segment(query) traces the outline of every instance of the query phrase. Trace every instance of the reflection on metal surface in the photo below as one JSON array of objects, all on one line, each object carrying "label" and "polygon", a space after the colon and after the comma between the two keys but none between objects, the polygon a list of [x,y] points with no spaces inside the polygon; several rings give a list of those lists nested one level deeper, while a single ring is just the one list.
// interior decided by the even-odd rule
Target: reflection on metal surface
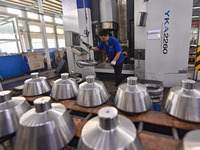
[{"label": "reflection on metal surface", "polygon": [[134,125],[130,120],[123,116],[119,115],[117,109],[113,107],[104,107],[99,110],[98,115],[99,116],[95,117],[87,122],[83,128],[79,142],[78,146],[78,150],[117,150],[121,149],[132,150],[143,150],[143,147]]},{"label": "reflection on metal surface", "polygon": [[62,74],[61,75],[61,79],[56,80],[54,83],[53,88],[52,86],[51,97],[54,98],[56,100],[68,99],[76,97],[78,93],[78,86],[75,79],[71,78],[69,78],[69,74],[68,73],[64,73]]},{"label": "reflection on metal surface", "polygon": [[195,88],[195,84],[196,82],[192,80],[189,80],[185,79],[187,80],[182,80],[182,87],[175,87],[170,89],[167,99],[165,100],[164,107],[167,112],[171,115],[175,117],[186,121],[195,122],[200,122],[200,90],[196,89]]},{"label": "reflection on metal surface", "polygon": [[137,83],[137,78],[135,77],[128,77],[127,79],[127,83],[125,83],[119,86],[117,91],[115,99],[115,103],[116,107],[123,111],[133,113],[139,113],[144,112],[148,110],[152,107],[152,104],[151,99],[146,87],[144,85]]},{"label": "reflection on metal surface", "polygon": [[0,126],[1,124],[0,131],[0,138],[2,138],[16,132],[19,125],[19,119],[24,113],[30,109],[30,107],[28,103],[26,102],[25,98],[21,97],[15,97],[11,98],[11,91],[1,91],[0,94]]},{"label": "reflection on metal surface", "polygon": [[20,126],[18,131],[17,132],[16,140],[14,148],[16,150],[59,150],[61,149],[68,144],[73,137],[75,133],[75,125],[69,113],[64,105],[56,103],[51,103],[50,101],[50,97],[42,97],[35,100],[34,103],[35,108],[32,109],[25,113],[20,119]]},{"label": "reflection on metal surface", "polygon": [[81,84],[80,83],[79,90],[77,98],[77,104],[83,106],[88,107],[92,107],[97,106],[103,104],[109,100],[110,95],[107,91],[107,90],[104,85],[103,82],[95,80],[95,76],[91,75],[90,75],[86,77],[86,82],[85,82]]},{"label": "reflection on metal surface", "polygon": [[14,90],[18,91],[22,91],[24,87],[24,85],[22,85],[14,87]]},{"label": "reflection on metal surface", "polygon": [[79,60],[76,62],[80,65],[85,66],[95,66],[99,63],[97,61],[93,60]]},{"label": "reflection on metal surface", "polygon": [[0,82],[0,91],[3,91],[3,88]]},{"label": "reflection on metal surface", "polygon": [[178,150],[200,150],[200,130],[194,130],[189,132],[184,136],[183,140],[177,149]]},{"label": "reflection on metal surface", "polygon": [[46,78],[47,77],[39,77],[39,74],[37,73],[32,73],[31,76],[33,77],[25,81],[23,91],[23,95],[26,96],[35,96],[44,94],[50,92],[51,88],[51,87],[49,83]]}]

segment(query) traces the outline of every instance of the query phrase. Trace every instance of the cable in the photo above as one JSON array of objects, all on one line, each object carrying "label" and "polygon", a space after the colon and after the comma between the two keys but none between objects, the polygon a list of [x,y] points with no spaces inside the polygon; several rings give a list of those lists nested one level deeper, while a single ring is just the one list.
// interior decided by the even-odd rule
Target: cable
[{"label": "cable", "polygon": [[79,68],[83,68],[85,67],[78,64],[79,59],[76,63],[76,64]]}]

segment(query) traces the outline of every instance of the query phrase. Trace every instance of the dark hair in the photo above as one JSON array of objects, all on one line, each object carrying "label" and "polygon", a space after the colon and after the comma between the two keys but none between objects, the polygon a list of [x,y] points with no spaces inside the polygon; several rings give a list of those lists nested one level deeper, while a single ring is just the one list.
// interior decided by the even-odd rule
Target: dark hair
[{"label": "dark hair", "polygon": [[108,30],[104,29],[103,29],[99,32],[99,36],[108,36],[109,34]]}]

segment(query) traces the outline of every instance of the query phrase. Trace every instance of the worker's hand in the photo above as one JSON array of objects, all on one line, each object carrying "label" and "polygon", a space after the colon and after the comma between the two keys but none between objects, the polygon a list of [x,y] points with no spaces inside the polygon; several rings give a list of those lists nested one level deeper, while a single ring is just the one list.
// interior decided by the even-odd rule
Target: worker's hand
[{"label": "worker's hand", "polygon": [[114,59],[111,63],[111,66],[115,66],[116,65],[116,61]]}]

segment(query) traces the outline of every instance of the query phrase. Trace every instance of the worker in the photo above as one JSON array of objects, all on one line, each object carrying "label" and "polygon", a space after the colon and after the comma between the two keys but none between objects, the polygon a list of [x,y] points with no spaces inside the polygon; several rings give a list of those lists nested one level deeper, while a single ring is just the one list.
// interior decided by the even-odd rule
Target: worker
[{"label": "worker", "polygon": [[105,49],[107,55],[111,65],[112,66],[114,67],[115,78],[116,84],[115,82],[115,86],[118,86],[122,81],[122,70],[124,59],[123,52],[122,52],[123,50],[119,42],[115,37],[109,36],[109,34],[108,30],[104,29],[99,32],[99,36],[101,40],[98,46],[97,47],[93,47],[89,46],[87,47],[95,51],[99,51],[100,50]]}]

